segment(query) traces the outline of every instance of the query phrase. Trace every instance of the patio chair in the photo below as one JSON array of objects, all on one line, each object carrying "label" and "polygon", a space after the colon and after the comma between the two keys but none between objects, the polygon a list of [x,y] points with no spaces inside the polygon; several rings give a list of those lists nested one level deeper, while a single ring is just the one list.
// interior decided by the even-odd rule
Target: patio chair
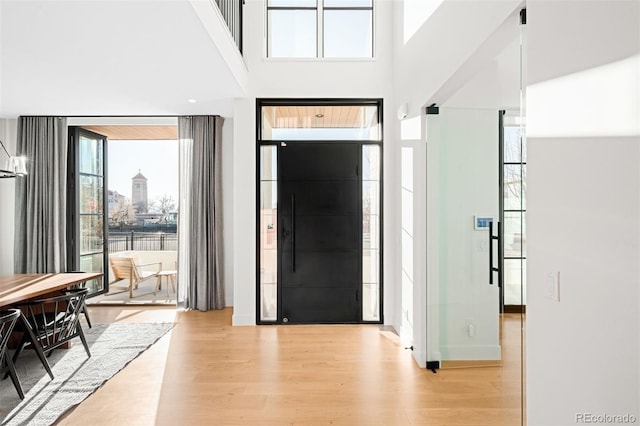
[{"label": "patio chair", "polygon": [[30,342],[26,332],[17,347],[13,359],[15,365],[18,357],[28,343],[32,345],[39,344],[44,354],[48,356],[57,348],[76,337],[80,338],[88,357],[92,357],[81,326],[80,318],[88,290],[86,288],[67,290],[64,295],[37,300],[19,305],[33,331],[35,338],[35,342]]},{"label": "patio chair", "polygon": [[[152,277],[156,277],[161,270],[162,266],[162,262],[157,262],[146,264],[138,264],[136,257],[127,257],[111,256],[109,259],[112,270],[117,281],[124,279],[129,279],[129,297],[133,299],[133,290],[138,288],[139,283],[144,280]],[[154,266],[154,270],[146,270],[142,267],[149,267]]]},{"label": "patio chair", "polygon": [[20,310],[16,309],[11,309],[4,311],[0,311],[0,374],[9,375],[20,398],[20,399],[24,399],[24,394],[18,377],[17,376],[13,361],[7,353],[7,347],[9,338],[20,316]]}]

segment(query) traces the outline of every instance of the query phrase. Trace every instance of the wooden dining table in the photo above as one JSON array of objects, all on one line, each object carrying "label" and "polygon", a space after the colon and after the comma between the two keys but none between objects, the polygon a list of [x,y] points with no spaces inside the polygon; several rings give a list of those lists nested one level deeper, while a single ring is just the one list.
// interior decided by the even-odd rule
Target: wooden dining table
[{"label": "wooden dining table", "polygon": [[[0,277],[0,308],[9,308],[13,305],[18,305],[22,302],[41,297],[48,297],[56,294],[63,290],[75,285],[97,278],[102,277],[103,273],[94,273],[72,272],[74,273],[16,274]],[[20,321],[22,325],[22,330],[27,333],[42,364],[50,378],[54,378],[52,371],[39,344],[36,344],[36,338],[32,328],[25,316],[22,312],[20,316]],[[19,339],[13,336],[8,345],[12,348]],[[60,348],[69,348],[68,344]]]},{"label": "wooden dining table", "polygon": [[102,273],[77,273],[17,274],[0,277],[0,307],[3,307],[12,305],[42,296],[46,296],[54,294],[58,291],[102,276]]}]

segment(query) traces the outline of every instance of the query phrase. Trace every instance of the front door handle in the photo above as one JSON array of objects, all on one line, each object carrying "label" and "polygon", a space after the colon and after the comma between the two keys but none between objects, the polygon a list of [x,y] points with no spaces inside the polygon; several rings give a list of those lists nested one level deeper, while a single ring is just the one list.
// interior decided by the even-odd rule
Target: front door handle
[{"label": "front door handle", "polygon": [[296,263],[295,252],[295,194],[292,194],[291,197],[291,236],[292,268],[292,272],[295,272]]}]

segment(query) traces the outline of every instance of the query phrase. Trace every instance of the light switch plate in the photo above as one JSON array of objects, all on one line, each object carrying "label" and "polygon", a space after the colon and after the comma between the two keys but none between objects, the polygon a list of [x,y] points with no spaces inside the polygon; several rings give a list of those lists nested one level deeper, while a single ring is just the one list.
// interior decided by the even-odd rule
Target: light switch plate
[{"label": "light switch plate", "polygon": [[545,293],[545,297],[551,300],[559,302],[560,300],[560,272],[547,272],[545,276],[545,287],[544,289]]}]

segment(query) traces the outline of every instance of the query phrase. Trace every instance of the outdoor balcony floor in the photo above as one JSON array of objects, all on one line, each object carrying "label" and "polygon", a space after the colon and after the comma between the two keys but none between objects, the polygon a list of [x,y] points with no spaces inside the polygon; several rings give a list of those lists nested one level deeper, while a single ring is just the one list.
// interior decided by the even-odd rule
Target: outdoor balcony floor
[{"label": "outdoor balcony floor", "polygon": [[167,295],[167,284],[166,279],[162,279],[162,289],[158,291],[154,296],[156,281],[155,277],[144,280],[139,283],[139,287],[133,291],[133,298],[129,298],[128,284],[128,280],[122,280],[115,282],[109,284],[110,291],[106,294],[94,297],[87,300],[87,305],[176,305],[176,293],[170,285],[168,297]]}]

